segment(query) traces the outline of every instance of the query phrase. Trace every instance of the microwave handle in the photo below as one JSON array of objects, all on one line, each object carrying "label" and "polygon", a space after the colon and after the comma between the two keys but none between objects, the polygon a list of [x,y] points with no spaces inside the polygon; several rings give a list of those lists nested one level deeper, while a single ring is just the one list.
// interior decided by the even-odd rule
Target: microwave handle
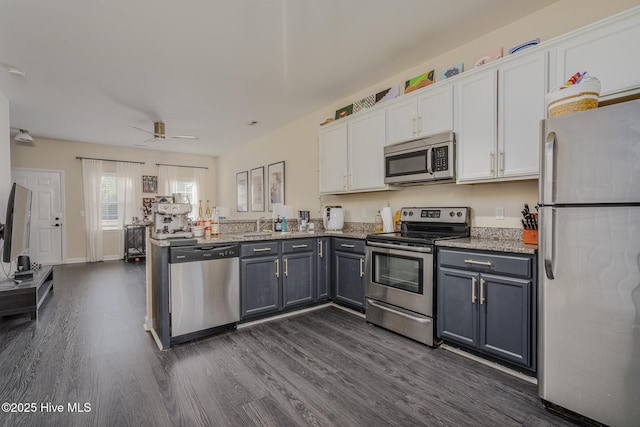
[{"label": "microwave handle", "polygon": [[429,147],[427,150],[427,171],[429,174],[433,174],[432,161],[432,147]]}]

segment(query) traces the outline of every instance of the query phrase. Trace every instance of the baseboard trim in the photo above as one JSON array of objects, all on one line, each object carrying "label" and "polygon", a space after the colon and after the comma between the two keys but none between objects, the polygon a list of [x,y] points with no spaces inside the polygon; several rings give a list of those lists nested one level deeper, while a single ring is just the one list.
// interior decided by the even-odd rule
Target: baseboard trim
[{"label": "baseboard trim", "polygon": [[87,263],[87,258],[85,257],[81,257],[83,258],[68,258],[63,261],[64,264]]},{"label": "baseboard trim", "polygon": [[499,364],[482,358],[446,344],[442,344],[440,348],[454,353],[473,360],[480,363],[523,380],[535,385],[538,383],[537,379],[506,367]]},{"label": "baseboard trim", "polygon": [[237,327],[237,329],[242,329],[251,326],[263,323],[281,319],[309,312],[315,311],[320,309],[325,308],[331,305],[331,303],[326,303],[321,305],[320,305],[295,311],[293,311],[274,316],[256,320],[240,324]]}]

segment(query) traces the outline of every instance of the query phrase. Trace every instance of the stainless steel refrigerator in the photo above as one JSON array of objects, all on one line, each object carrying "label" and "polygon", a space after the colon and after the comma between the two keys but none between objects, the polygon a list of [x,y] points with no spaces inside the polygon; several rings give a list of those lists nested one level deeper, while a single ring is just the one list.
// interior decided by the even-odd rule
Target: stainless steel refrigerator
[{"label": "stainless steel refrigerator", "polygon": [[546,406],[558,410],[567,410],[612,426],[640,426],[640,100],[623,103],[547,120],[542,124],[541,171],[539,185],[540,209],[539,274],[539,394]]}]

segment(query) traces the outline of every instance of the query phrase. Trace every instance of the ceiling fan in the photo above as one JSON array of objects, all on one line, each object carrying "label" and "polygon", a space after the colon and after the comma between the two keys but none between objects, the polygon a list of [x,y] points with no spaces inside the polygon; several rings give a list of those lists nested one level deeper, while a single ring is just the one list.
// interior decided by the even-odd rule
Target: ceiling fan
[{"label": "ceiling fan", "polygon": [[158,121],[154,123],[154,131],[152,132],[132,125],[133,128],[149,134],[154,135],[145,141],[143,142],[148,142],[152,141],[163,140],[167,138],[181,139],[198,140],[199,138],[198,136],[190,135],[167,135],[165,132],[165,126],[164,122]]}]

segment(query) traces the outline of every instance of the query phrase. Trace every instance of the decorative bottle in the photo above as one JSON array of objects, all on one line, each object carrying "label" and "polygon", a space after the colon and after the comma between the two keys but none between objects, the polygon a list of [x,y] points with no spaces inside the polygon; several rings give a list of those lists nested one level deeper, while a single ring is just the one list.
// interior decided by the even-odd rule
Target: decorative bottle
[{"label": "decorative bottle", "polygon": [[378,211],[375,218],[375,224],[374,231],[375,233],[379,233],[383,232],[383,221],[381,216],[380,211]]},{"label": "decorative bottle", "polygon": [[214,206],[213,208],[211,224],[211,235],[214,236],[218,236],[219,232],[219,213],[218,208]]},{"label": "decorative bottle", "polygon": [[283,215],[281,223],[281,232],[286,232],[286,219]]},{"label": "decorative bottle", "polygon": [[275,222],[275,232],[281,232],[282,230],[282,222],[279,215],[278,216]]},{"label": "decorative bottle", "polygon": [[205,222],[204,225],[205,239],[210,239],[211,237],[211,212],[209,202],[210,204],[210,200],[206,200]]},{"label": "decorative bottle", "polygon": [[199,204],[197,222],[197,226],[204,226],[204,221],[202,205],[202,200],[199,200]]}]

